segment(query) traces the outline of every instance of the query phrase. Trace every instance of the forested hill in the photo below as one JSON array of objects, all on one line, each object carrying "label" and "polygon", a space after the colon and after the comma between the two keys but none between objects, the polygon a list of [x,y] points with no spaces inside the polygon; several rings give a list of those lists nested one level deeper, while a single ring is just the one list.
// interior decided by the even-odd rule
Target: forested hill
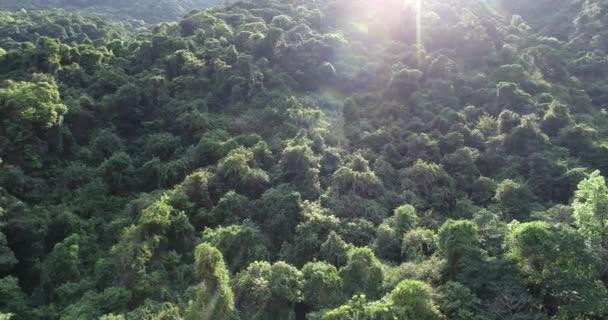
[{"label": "forested hill", "polygon": [[188,13],[193,10],[200,10],[220,4],[228,3],[230,1],[214,0],[2,0],[0,3],[0,10],[10,10],[14,11],[22,9],[33,10],[61,9],[91,14],[101,14],[119,19],[131,19],[142,20],[148,23],[155,23],[167,21],[174,21],[182,18]]},{"label": "forested hill", "polygon": [[[608,188],[603,174],[608,173],[608,53],[607,1],[355,0],[256,0],[190,13],[180,20],[137,29],[127,23],[62,11],[0,11],[0,319],[207,320],[259,319],[360,320],[595,320],[608,319]],[[151,7],[143,6],[137,11],[143,18]]]}]

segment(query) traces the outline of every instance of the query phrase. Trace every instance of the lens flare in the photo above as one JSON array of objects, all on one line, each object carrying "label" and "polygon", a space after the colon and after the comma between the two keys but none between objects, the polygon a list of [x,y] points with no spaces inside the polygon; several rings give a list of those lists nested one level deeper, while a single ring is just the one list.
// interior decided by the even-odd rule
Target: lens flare
[{"label": "lens flare", "polygon": [[496,0],[483,0],[482,3],[486,9],[490,12],[497,14],[498,13],[504,13],[504,9],[503,11],[501,5],[500,1]]}]

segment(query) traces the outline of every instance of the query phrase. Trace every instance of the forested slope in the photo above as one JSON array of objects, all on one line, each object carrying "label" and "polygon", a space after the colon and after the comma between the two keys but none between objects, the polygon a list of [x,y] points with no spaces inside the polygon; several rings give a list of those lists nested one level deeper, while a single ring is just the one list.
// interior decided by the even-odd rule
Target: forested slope
[{"label": "forested slope", "polygon": [[[438,319],[606,319],[608,315],[608,188],[602,174],[608,172],[607,60],[604,1],[561,1],[581,10],[574,13],[551,9],[549,2],[443,1],[257,0],[188,14],[184,19],[136,31],[128,25],[64,12],[0,12],[0,319],[321,319],[326,320],[371,319],[433,320]],[[564,26],[554,33],[544,30],[552,23]]]},{"label": "forested slope", "polygon": [[33,10],[63,9],[70,11],[77,11],[90,14],[101,14],[119,19],[133,19],[142,20],[149,23],[156,23],[166,21],[172,21],[183,18],[186,14],[193,10],[200,10],[211,7],[215,5],[228,3],[230,1],[210,0],[2,0],[0,3],[0,10],[11,10],[13,11],[22,9]]}]

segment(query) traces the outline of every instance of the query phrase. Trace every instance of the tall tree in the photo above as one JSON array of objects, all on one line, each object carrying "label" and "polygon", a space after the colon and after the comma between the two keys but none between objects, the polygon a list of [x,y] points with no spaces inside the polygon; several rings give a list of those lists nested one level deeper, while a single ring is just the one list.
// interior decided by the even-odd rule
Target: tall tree
[{"label": "tall tree", "polygon": [[229,283],[229,274],[220,251],[208,244],[202,243],[196,247],[195,254],[194,274],[196,279],[199,283],[196,288],[195,293],[194,300],[190,302],[186,314],[186,319],[191,320],[210,320],[214,319],[223,320],[230,320],[237,319],[237,312],[235,308],[234,296]]}]

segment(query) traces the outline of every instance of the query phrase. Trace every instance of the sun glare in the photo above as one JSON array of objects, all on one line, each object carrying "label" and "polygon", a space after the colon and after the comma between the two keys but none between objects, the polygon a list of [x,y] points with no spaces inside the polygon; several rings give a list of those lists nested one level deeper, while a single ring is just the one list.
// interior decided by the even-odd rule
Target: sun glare
[{"label": "sun glare", "polygon": [[415,9],[416,13],[416,33],[417,55],[418,63],[420,63],[422,59],[422,51],[421,53],[422,44],[422,0],[416,0],[416,5]]}]

